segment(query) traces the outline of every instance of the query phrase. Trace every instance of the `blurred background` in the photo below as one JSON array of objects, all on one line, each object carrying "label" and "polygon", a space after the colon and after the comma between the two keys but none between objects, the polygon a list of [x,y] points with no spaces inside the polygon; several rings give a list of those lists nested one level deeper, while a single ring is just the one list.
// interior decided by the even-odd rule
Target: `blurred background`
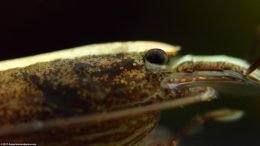
[{"label": "blurred background", "polygon": [[[0,53],[0,60],[30,55],[94,43],[99,43],[115,41],[144,40],[152,40],[161,41],[182,46],[182,54],[224,54],[252,60],[260,56],[260,1],[256,0],[241,1],[231,0],[228,1],[224,0],[213,1],[203,0],[192,0],[186,1],[168,0],[160,1],[156,0],[142,1],[131,0],[127,1],[113,1],[55,0],[0,0],[0,48],[2,53]],[[259,114],[260,108],[260,101],[255,98],[242,99],[233,97],[227,98],[224,97],[209,104],[201,104],[173,111],[164,112],[162,118],[162,125],[166,125],[170,129],[177,130],[188,122],[192,116],[204,112],[209,109],[214,109],[218,107],[231,107],[239,109],[246,109],[246,117],[238,122],[224,124],[222,123],[210,123],[205,126],[202,131],[195,135],[185,138],[182,145],[186,146],[204,146],[234,145],[238,146],[253,145],[260,145],[260,118]]]}]

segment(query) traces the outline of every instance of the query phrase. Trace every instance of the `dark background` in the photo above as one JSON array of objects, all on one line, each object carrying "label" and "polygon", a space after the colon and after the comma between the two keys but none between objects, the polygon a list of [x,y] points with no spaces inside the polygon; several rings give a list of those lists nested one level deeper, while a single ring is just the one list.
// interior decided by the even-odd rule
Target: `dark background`
[{"label": "dark background", "polygon": [[[233,0],[220,0],[216,1],[202,0],[181,0],[177,1],[171,0],[158,1],[154,0],[144,1],[104,1],[82,1],[50,0],[0,0],[0,60],[24,56],[83,45],[87,44],[117,41],[142,40],[156,40],[181,45],[183,49],[183,54],[187,53],[198,54],[225,54],[247,59],[251,57],[253,61],[255,57],[260,56],[260,35],[256,36],[256,30],[260,23],[260,1],[256,0],[241,1]],[[219,100],[210,104],[201,104],[170,112],[164,114],[163,119],[163,124],[176,129],[181,126],[195,114],[202,113],[208,109],[213,109],[216,107],[230,106],[236,108],[247,109],[248,113],[246,117],[239,122],[226,124],[208,124],[202,133],[187,138],[183,145],[208,145],[212,146],[225,145],[234,145],[238,146],[253,145],[260,145],[259,134],[260,127],[259,112],[259,100],[229,98],[225,100]]]},{"label": "dark background", "polygon": [[202,0],[177,1],[171,0],[155,1],[157,0],[141,1],[130,0],[126,1],[113,1],[55,0],[0,0],[0,48],[2,53],[0,53],[0,60],[10,58],[28,55],[82,45],[85,44],[115,41],[138,40],[156,40],[181,45],[186,53],[214,54],[219,53],[243,57],[247,56],[248,49],[252,47],[256,27],[260,22],[260,2],[257,0],[241,1],[231,0],[227,1],[223,0],[214,1]]}]

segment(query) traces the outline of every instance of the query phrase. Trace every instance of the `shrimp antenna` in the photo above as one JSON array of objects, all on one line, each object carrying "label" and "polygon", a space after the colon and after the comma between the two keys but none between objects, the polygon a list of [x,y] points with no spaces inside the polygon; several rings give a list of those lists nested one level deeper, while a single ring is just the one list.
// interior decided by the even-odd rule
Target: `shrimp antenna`
[{"label": "shrimp antenna", "polygon": [[205,92],[203,92],[197,95],[189,96],[183,98],[177,99],[173,99],[166,102],[151,104],[152,105],[147,105],[143,107],[135,107],[124,109],[117,111],[111,111],[111,112],[88,115],[63,119],[56,119],[48,121],[37,121],[29,123],[23,123],[15,125],[10,126],[6,126],[0,127],[0,138],[9,134],[15,134],[24,133],[42,130],[55,127],[61,127],[65,126],[66,127],[70,125],[85,124],[93,124],[106,121],[127,118],[148,113],[157,112],[168,109],[171,109],[180,107],[196,103],[209,101],[215,98],[216,98],[216,92],[214,88],[208,87],[207,87]]},{"label": "shrimp antenna", "polygon": [[258,58],[246,71],[246,75],[248,75],[258,68],[259,66],[260,68],[260,58]]}]

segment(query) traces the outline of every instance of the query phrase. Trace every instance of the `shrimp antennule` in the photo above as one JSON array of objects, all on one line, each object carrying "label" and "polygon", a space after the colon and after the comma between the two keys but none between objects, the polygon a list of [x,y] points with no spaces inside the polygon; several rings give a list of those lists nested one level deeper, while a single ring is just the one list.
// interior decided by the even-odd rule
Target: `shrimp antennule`
[{"label": "shrimp antennule", "polygon": [[260,67],[260,58],[258,58],[246,71],[246,75],[248,75],[252,73],[254,71],[259,67]]}]

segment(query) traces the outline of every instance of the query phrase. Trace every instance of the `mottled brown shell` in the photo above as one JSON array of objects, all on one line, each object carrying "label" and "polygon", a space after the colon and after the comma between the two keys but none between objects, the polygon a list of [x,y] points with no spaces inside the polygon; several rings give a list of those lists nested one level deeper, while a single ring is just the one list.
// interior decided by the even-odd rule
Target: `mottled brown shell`
[{"label": "mottled brown shell", "polygon": [[[79,54],[79,49],[74,50],[74,54],[68,54],[66,51],[54,53],[41,55],[18,60],[5,61],[0,64],[2,70],[0,73],[0,125],[4,127],[39,121],[43,122],[55,119],[63,119],[76,117],[122,109],[129,107],[141,106],[145,104],[155,103],[166,97],[164,92],[161,88],[157,76],[161,76],[151,72],[145,68],[143,58],[144,50],[130,51],[136,46],[137,48],[150,49],[147,47],[159,48],[167,45],[153,42],[127,42],[127,43],[100,44],[101,47],[91,46],[104,52],[95,53],[88,51],[76,57],[75,54]],[[45,129],[35,132],[15,133],[7,135],[0,135],[0,142],[33,142],[40,145],[129,145],[135,143],[143,137],[156,126],[159,114],[155,113],[140,115],[132,118],[113,121],[101,121],[98,123],[90,125],[85,124],[65,126],[60,125],[51,129]],[[112,55],[108,50],[116,50]],[[69,56],[58,57],[62,53]],[[166,49],[170,49],[169,45]],[[16,67],[12,66],[16,63]],[[10,63],[10,66],[5,66]],[[34,59],[38,60],[36,63]]]}]

